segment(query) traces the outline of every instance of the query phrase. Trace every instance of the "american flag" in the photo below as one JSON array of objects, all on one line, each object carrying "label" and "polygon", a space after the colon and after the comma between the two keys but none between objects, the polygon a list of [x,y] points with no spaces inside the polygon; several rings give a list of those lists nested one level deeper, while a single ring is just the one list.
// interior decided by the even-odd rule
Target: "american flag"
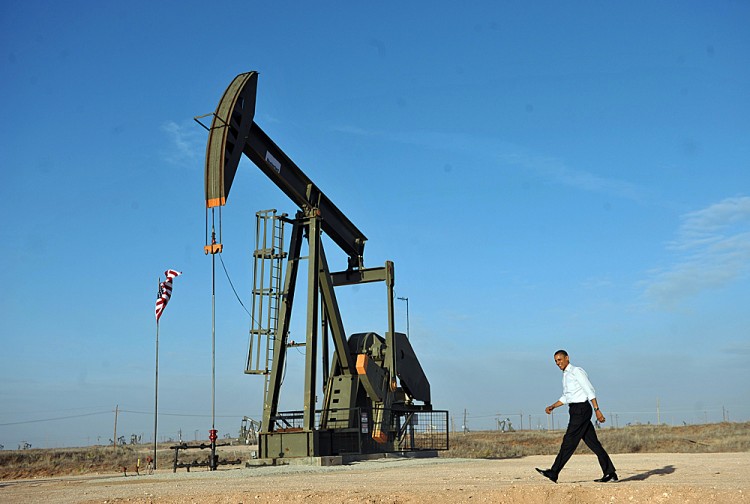
[{"label": "american flag", "polygon": [[164,272],[166,277],[165,281],[159,283],[158,293],[156,303],[155,313],[157,324],[171,296],[172,290],[172,283],[173,279],[182,273],[175,270],[170,269]]}]

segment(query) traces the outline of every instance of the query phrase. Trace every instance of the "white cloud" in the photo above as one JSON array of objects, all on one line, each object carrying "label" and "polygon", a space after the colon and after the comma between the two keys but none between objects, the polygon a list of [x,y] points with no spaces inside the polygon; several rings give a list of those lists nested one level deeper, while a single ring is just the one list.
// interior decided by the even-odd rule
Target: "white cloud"
[{"label": "white cloud", "polygon": [[675,261],[671,266],[655,272],[646,289],[646,295],[658,304],[665,306],[672,306],[683,299],[709,289],[721,288],[747,275],[750,270],[750,197],[735,197],[726,199],[701,210],[684,215],[675,240],[668,243],[668,249],[674,253]]},{"label": "white cloud", "polygon": [[180,165],[197,165],[202,166],[201,158],[205,155],[205,131],[195,123],[185,124],[178,124],[173,121],[169,121],[162,126],[162,130],[166,133],[170,141],[168,148],[163,154],[164,158],[170,163]]},{"label": "white cloud", "polygon": [[351,125],[336,125],[331,128],[332,131],[340,133],[355,135],[357,136],[372,137],[383,136],[377,132],[364,129],[357,126]]},{"label": "white cloud", "polygon": [[750,356],[750,344],[743,342],[731,342],[722,348],[721,347],[721,352],[734,356]]},{"label": "white cloud", "polygon": [[558,184],[584,191],[604,194],[608,194],[635,201],[641,201],[645,199],[645,195],[642,189],[635,184],[622,180],[600,176],[587,171],[570,168],[560,161],[554,158],[536,155],[520,154],[501,155],[502,160],[521,167],[548,183]]},{"label": "white cloud", "polygon": [[646,190],[626,180],[600,176],[590,172],[569,167],[562,161],[554,157],[529,152],[523,147],[494,138],[460,134],[452,134],[424,131],[389,133],[363,129],[353,125],[339,125],[331,128],[337,132],[365,137],[380,137],[393,142],[458,153],[463,157],[472,157],[481,158],[484,163],[491,166],[498,163],[521,169],[529,175],[538,179],[543,183],[566,186],[577,190],[610,195],[638,202],[643,202],[649,199]]}]

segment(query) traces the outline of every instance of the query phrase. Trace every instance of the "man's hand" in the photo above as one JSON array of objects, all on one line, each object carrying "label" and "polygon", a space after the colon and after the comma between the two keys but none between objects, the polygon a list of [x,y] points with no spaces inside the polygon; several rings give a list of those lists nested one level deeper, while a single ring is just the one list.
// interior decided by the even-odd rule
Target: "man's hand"
[{"label": "man's hand", "polygon": [[545,408],[545,412],[548,414],[552,414],[551,413],[555,408],[563,405],[563,403],[559,401],[558,401],[553,404]]},{"label": "man's hand", "polygon": [[595,411],[596,417],[599,423],[604,423],[606,420],[600,409],[599,411],[598,409]]},{"label": "man's hand", "polygon": [[591,404],[593,405],[596,418],[599,423],[604,423],[606,420],[599,408],[598,402],[596,398],[592,398],[594,399],[591,399]]}]

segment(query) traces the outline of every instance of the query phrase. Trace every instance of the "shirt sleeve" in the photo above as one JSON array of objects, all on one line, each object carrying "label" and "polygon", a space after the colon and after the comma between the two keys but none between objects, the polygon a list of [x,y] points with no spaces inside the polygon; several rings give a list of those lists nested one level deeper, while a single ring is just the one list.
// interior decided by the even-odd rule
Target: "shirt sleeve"
[{"label": "shirt sleeve", "polygon": [[573,375],[576,380],[577,380],[583,391],[586,395],[589,401],[596,398],[595,390],[588,377],[585,371],[581,368],[575,368]]}]

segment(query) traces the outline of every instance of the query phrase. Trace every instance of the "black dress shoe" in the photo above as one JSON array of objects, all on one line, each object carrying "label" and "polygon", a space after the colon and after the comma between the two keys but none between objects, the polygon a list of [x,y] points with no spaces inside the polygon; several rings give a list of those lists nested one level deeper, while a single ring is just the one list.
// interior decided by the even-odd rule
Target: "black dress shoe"
[{"label": "black dress shoe", "polygon": [[[535,468],[537,472],[538,472],[555,483],[557,483],[557,475],[556,475],[550,470],[544,470],[539,468]],[[615,478],[616,480],[616,475]]]},{"label": "black dress shoe", "polygon": [[618,481],[618,477],[616,473],[612,472],[614,473],[606,474],[601,478],[593,481],[598,482],[605,483],[611,481],[616,482]]}]

